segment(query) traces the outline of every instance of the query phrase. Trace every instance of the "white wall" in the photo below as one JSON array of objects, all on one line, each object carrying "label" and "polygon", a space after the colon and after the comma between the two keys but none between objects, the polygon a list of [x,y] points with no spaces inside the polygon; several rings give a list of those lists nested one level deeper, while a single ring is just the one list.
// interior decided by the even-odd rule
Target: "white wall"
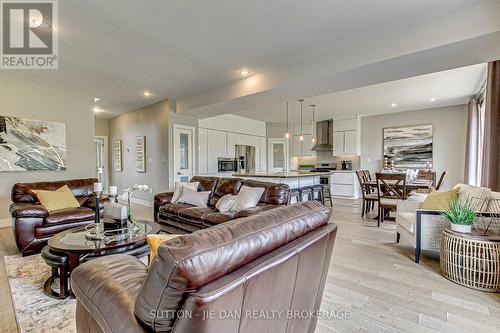
[{"label": "white wall", "polygon": [[[165,100],[134,111],[123,114],[114,118],[109,121],[109,153],[112,157],[112,145],[115,140],[122,140],[122,171],[114,171],[111,162],[110,169],[110,184],[118,186],[119,194],[124,189],[136,184],[146,184],[153,188],[153,194],[168,189],[168,116],[169,110],[168,101]],[[135,137],[146,135],[146,172],[137,172],[135,164]],[[141,200],[152,201],[152,195],[144,192],[138,192],[133,196]]]},{"label": "white wall", "polygon": [[433,132],[434,136],[433,151],[434,168],[437,173],[437,178],[444,170],[448,171],[448,175],[445,183],[445,188],[451,187],[455,184],[464,181],[465,148],[466,142],[465,138],[467,119],[467,105],[456,106],[414,111],[387,114],[367,117],[363,117],[361,124],[362,128],[361,135],[362,144],[361,149],[361,168],[376,172],[382,169],[383,163],[382,131],[384,127],[407,126],[422,124],[433,124]]},{"label": "white wall", "polygon": [[13,116],[23,118],[46,120],[62,122],[66,123],[67,139],[67,170],[63,172],[0,172],[0,220],[10,219],[8,208],[11,202],[10,196],[12,185],[18,182],[28,182],[62,180],[80,178],[95,177],[94,119],[94,114],[91,109],[92,101],[90,97],[63,90],[51,88],[40,85],[31,84],[25,81],[17,81],[0,79],[0,114],[4,116]]}]

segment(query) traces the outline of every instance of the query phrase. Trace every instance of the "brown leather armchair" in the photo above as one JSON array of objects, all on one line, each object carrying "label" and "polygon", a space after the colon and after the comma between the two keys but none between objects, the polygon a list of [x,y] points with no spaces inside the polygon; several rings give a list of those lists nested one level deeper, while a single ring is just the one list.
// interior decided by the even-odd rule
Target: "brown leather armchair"
[{"label": "brown leather armchair", "polygon": [[[91,198],[91,194],[93,191],[93,184],[98,180],[94,178],[88,179],[79,179],[63,181],[28,183],[18,183],[13,186],[11,193],[12,203],[10,207],[10,211],[13,221],[13,227],[15,240],[19,250],[23,256],[35,254],[40,252],[52,235],[73,227],[86,225],[95,221],[95,199]],[[67,184],[81,206],[77,208],[72,208],[49,212],[41,205],[32,190],[56,190]]]},{"label": "brown leather armchair", "polygon": [[[335,238],[337,226],[329,221],[329,210],[317,202],[309,201],[275,209],[171,239],[159,247],[158,253],[149,269],[135,257],[124,255],[111,255],[92,260],[78,267],[72,274],[72,289],[77,299],[76,314],[77,333],[109,332],[162,332],[185,333],[197,332],[212,333],[245,333],[268,332],[307,333],[314,332]],[[275,318],[261,318],[260,313],[275,313]]]},{"label": "brown leather armchair", "polygon": [[[173,192],[162,193],[156,194],[154,198],[154,212],[155,220],[161,224],[163,229],[170,233],[187,233],[224,223],[237,218],[254,215],[264,211],[288,204],[290,190],[288,185],[269,182],[265,182],[253,180],[246,180],[239,178],[224,178],[195,176],[189,182],[200,182],[198,191],[210,191],[211,193],[208,203],[208,207],[197,207],[183,203],[171,203],[172,196]],[[230,212],[220,213],[214,206],[220,198],[228,194],[237,195],[242,186],[265,188],[257,206],[236,212]]]}]

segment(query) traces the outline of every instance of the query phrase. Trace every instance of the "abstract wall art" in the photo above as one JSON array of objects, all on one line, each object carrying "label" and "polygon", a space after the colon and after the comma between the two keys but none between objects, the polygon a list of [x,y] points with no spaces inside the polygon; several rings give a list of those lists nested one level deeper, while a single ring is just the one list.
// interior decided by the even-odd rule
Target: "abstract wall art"
[{"label": "abstract wall art", "polygon": [[13,171],[65,171],[67,167],[66,134],[66,127],[65,123],[40,120],[21,119],[16,117],[0,116],[0,172]]},{"label": "abstract wall art", "polygon": [[385,128],[383,130],[383,140],[384,158],[394,162],[395,167],[399,169],[421,169],[426,167],[428,162],[431,166],[433,162],[433,127],[430,123],[426,125],[421,125]]}]

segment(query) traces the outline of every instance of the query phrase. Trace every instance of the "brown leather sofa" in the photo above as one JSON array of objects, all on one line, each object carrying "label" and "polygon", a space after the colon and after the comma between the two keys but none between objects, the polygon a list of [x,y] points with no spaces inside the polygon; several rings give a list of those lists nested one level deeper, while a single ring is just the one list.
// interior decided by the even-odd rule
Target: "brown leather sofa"
[{"label": "brown leather sofa", "polygon": [[[310,333],[314,332],[327,274],[337,229],[335,223],[328,223],[330,211],[318,202],[309,201],[278,208],[185,235],[172,239],[161,245],[149,269],[139,260],[134,257],[120,254],[101,257],[82,264],[72,272],[72,289],[77,299],[76,322],[78,333],[113,332],[136,333],[140,332],[207,333],[246,333],[267,332]],[[260,317],[264,312],[275,317]]]},{"label": "brown leather sofa", "polygon": [[[252,180],[246,180],[239,178],[226,178],[195,176],[189,182],[200,182],[198,191],[210,191],[211,194],[209,198],[208,207],[196,207],[188,204],[180,203],[171,203],[173,192],[155,194],[154,199],[154,212],[155,220],[161,224],[163,229],[170,233],[187,233],[206,228],[238,218],[254,215],[258,213],[284,205],[288,204],[290,190],[288,185],[268,182],[264,182]],[[263,187],[265,190],[257,206],[253,208],[232,212],[221,213],[216,210],[215,205],[220,198],[227,194],[236,195],[243,185],[251,187]]]},{"label": "brown leather sofa", "polygon": [[[90,197],[93,190],[93,184],[98,180],[94,178],[88,179],[79,179],[63,181],[28,183],[18,183],[13,186],[11,193],[12,203],[10,207],[10,211],[13,221],[13,227],[15,240],[19,250],[23,256],[39,253],[53,235],[70,228],[86,225],[95,221],[95,200]],[[72,208],[49,212],[41,205],[32,190],[56,190],[67,184],[81,206],[77,208]]]}]

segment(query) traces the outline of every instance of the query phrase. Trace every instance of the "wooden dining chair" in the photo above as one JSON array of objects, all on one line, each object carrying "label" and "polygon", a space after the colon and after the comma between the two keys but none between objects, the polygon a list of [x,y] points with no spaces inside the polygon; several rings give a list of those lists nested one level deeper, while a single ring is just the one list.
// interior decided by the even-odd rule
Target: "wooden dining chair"
[{"label": "wooden dining chair", "polygon": [[440,190],[445,180],[447,175],[447,171],[443,171],[441,175],[435,188],[435,190]]},{"label": "wooden dining chair", "polygon": [[378,196],[371,192],[370,186],[366,184],[369,181],[366,175],[365,170],[358,170],[356,173],[360,185],[362,197],[362,212],[361,216],[364,217],[364,214],[369,212],[370,210],[374,208],[374,204],[378,201]]},{"label": "wooden dining chair", "polygon": [[376,173],[377,189],[379,211],[377,227],[380,223],[389,218],[385,217],[385,213],[396,210],[398,200],[406,200],[406,174],[402,173]]}]

